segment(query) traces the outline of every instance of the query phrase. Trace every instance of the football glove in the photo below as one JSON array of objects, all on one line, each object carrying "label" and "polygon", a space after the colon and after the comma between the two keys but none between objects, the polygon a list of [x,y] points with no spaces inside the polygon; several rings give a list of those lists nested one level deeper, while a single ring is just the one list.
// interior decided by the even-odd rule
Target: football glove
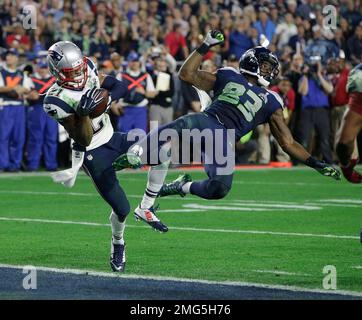
[{"label": "football glove", "polygon": [[76,111],[79,116],[88,116],[98,105],[102,100],[103,98],[101,94],[102,93],[95,91],[98,89],[95,87],[89,90],[82,96],[77,108]]},{"label": "football glove", "polygon": [[196,50],[199,54],[204,55],[205,55],[212,46],[218,45],[224,42],[224,36],[220,31],[216,30],[210,30],[205,37],[203,42],[200,47],[199,46]]},{"label": "football glove", "polygon": [[311,167],[318,171],[318,172],[324,176],[328,176],[333,178],[336,180],[341,180],[341,174],[339,170],[335,168],[331,165],[324,162],[325,161],[320,161],[312,157],[311,156],[308,160],[307,158],[306,164]]},{"label": "football glove", "polygon": [[221,31],[217,30],[210,30],[204,39],[203,43],[207,45],[209,48],[216,45],[220,44],[224,42],[224,36]]}]

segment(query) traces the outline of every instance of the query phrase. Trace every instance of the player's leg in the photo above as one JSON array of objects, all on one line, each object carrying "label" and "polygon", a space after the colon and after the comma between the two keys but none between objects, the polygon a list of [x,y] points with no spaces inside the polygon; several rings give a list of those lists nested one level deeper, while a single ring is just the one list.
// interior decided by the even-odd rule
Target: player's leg
[{"label": "player's leg", "polygon": [[4,170],[8,169],[9,165],[9,146],[11,133],[13,125],[15,125],[15,120],[11,112],[12,108],[12,106],[2,106],[4,107],[0,107],[0,151],[1,149],[0,156],[0,170]]},{"label": "player's leg", "polygon": [[41,112],[46,113],[42,110],[42,106],[31,106],[27,111],[27,121],[26,125],[27,133],[27,142],[26,146],[27,156],[27,170],[32,171],[37,170],[39,166],[41,155],[44,139],[45,118],[42,117]]},{"label": "player's leg", "polygon": [[[169,168],[170,160],[165,160],[165,161],[156,166],[152,166],[149,168],[146,188],[141,202],[136,208],[134,212],[135,216],[143,220],[147,219],[149,217],[151,218],[154,213],[155,215],[155,209],[154,204],[159,192],[163,185]],[[164,144],[161,152],[167,153],[170,149],[170,144]]]},{"label": "player's leg", "polygon": [[193,128],[204,129],[209,129],[212,134],[212,143],[207,143],[205,139],[201,145],[201,149],[203,153],[203,157],[202,161],[209,179],[191,182],[191,177],[188,175],[182,175],[174,181],[163,186],[159,193],[159,196],[165,196],[177,194],[184,197],[188,192],[205,199],[220,199],[225,197],[231,188],[233,173],[235,162],[235,154],[234,149],[235,137],[231,134],[219,123],[215,119],[206,117],[197,119],[198,120]]},{"label": "player's leg", "polygon": [[14,106],[15,125],[13,126],[10,141],[10,154],[9,161],[10,159],[9,168],[10,171],[16,171],[20,170],[23,154],[23,150],[25,142],[25,132],[26,128],[25,117],[25,106]]},{"label": "player's leg", "polygon": [[43,112],[43,116],[45,117],[45,127],[44,146],[43,150],[45,165],[46,169],[50,171],[56,170],[58,166],[57,159],[57,151],[58,129],[58,123],[48,116]]},{"label": "player's leg", "polygon": [[342,122],[342,126],[341,133],[339,140],[338,140],[336,149],[342,171],[344,175],[347,180],[353,183],[362,183],[362,175],[353,169],[357,163],[358,159],[352,159],[353,151],[355,147],[355,141],[358,134],[362,128],[362,112],[355,112],[359,110],[351,108],[346,114]]},{"label": "player's leg", "polygon": [[[168,232],[168,227],[160,221],[156,214],[156,208],[153,207],[155,196],[157,196],[158,191],[162,186],[165,177],[167,173],[168,163],[167,161],[161,164],[160,165],[150,169],[149,177],[146,190],[141,205],[135,210],[134,214],[137,220],[141,220],[145,222],[149,225],[155,230],[162,232]],[[134,144],[134,140],[132,134],[119,133],[115,133],[112,138],[109,144],[112,144],[112,148],[117,152],[117,156],[120,155],[126,154],[127,150]],[[166,157],[168,148],[166,147],[161,149],[166,151]],[[111,160],[115,159],[115,157]]]},{"label": "player's leg", "polygon": [[113,145],[115,140],[111,141],[100,147],[86,152],[83,165],[87,173],[92,179],[96,187],[98,192],[111,207],[112,211],[109,219],[111,224],[112,234],[110,263],[112,270],[122,272],[124,269],[126,261],[125,258],[125,244],[124,239],[125,221],[130,210],[130,206],[125,193],[119,184],[114,170],[111,165],[112,161],[118,154]]}]

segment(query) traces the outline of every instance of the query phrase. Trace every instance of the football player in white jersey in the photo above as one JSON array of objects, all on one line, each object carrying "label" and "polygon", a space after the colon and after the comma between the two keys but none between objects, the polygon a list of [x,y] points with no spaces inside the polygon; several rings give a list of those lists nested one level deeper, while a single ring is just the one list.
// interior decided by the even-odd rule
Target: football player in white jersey
[{"label": "football player in white jersey", "polygon": [[[92,179],[99,193],[112,208],[110,219],[112,231],[111,252],[110,263],[113,271],[123,272],[125,265],[125,247],[124,238],[125,220],[130,210],[130,206],[125,194],[118,182],[112,163],[120,154],[125,153],[134,142],[127,140],[127,134],[114,132],[108,114],[104,113],[98,117],[91,119],[88,115],[98,106],[96,88],[103,88],[109,91],[110,101],[117,100],[131,94],[127,91],[127,85],[111,76],[98,75],[97,68],[91,60],[83,55],[81,51],[74,43],[67,41],[61,41],[54,44],[49,48],[47,59],[50,72],[58,80],[48,91],[44,100],[44,110],[64,127],[74,141],[72,149],[83,153],[83,168]],[[157,218],[153,210],[138,218],[146,222],[155,229],[162,232],[167,232],[168,228]]]}]

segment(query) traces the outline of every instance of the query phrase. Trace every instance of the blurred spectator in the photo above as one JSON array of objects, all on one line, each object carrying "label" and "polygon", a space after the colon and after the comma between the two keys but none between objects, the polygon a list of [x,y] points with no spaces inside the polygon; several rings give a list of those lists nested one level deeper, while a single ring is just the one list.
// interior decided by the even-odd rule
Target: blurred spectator
[{"label": "blurred spectator", "polygon": [[96,44],[94,38],[91,36],[90,31],[90,27],[86,24],[84,24],[81,29],[81,37],[75,42],[79,47],[82,51],[84,55],[88,56],[93,55],[96,51]]},{"label": "blurred spectator", "polygon": [[133,129],[137,128],[147,131],[147,111],[148,102],[147,98],[154,98],[158,93],[155,88],[152,78],[148,73],[141,70],[140,56],[136,52],[132,52],[127,56],[128,67],[122,74],[122,81],[128,82],[128,89],[131,93],[129,97],[123,100],[123,114],[120,118],[118,124],[118,130],[124,132],[128,132]]},{"label": "blurred spectator", "polygon": [[186,40],[184,36],[182,35],[181,31],[181,27],[180,25],[176,23],[173,28],[173,31],[168,33],[165,37],[165,44],[168,48],[171,55],[178,61],[183,60],[188,56],[189,52],[189,51],[186,44]]},{"label": "blurred spectator", "polygon": [[[295,109],[295,92],[292,87],[292,83],[288,77],[279,77],[279,81],[277,86],[271,86],[271,90],[278,93],[281,98],[282,98],[285,109],[283,111],[285,122],[289,125],[293,113]],[[276,160],[280,162],[286,162],[290,161],[290,157],[285,153],[275,139],[273,139],[277,149],[276,154]]]},{"label": "blurred spectator", "polygon": [[23,53],[28,52],[31,46],[30,40],[29,36],[25,34],[25,30],[20,23],[17,23],[12,26],[10,33],[6,38],[6,43],[8,47],[8,48],[12,48],[16,49],[19,53]]},{"label": "blurred spectator", "polygon": [[351,28],[355,28],[362,20],[362,16],[361,14],[356,7],[356,1],[352,0],[346,0],[346,7],[342,8],[341,13],[344,18],[347,19],[348,23]]},{"label": "blurred spectator", "polygon": [[283,101],[284,106],[285,108],[284,117],[286,121],[287,125],[288,124],[295,109],[295,91],[293,90],[291,80],[287,77],[280,77],[278,80],[278,85],[274,86],[273,86],[269,89],[279,94]]},{"label": "blurred spectator", "polygon": [[331,132],[332,146],[334,147],[337,140],[337,132],[341,124],[343,117],[348,106],[348,102],[349,98],[348,94],[346,90],[347,81],[350,69],[346,65],[344,58],[331,58],[328,62],[327,67],[327,71],[330,76],[334,89],[332,94],[330,98],[331,104]]},{"label": "blurred spectator", "polygon": [[243,19],[238,21],[237,21],[235,25],[235,28],[231,31],[229,39],[229,55],[234,55],[239,59],[244,52],[252,47],[253,47],[253,43],[251,39],[248,34],[248,31],[250,27],[250,21],[246,18]]},{"label": "blurred spectator", "polygon": [[59,30],[56,30],[54,40],[56,41],[54,42],[61,41],[72,41],[71,36],[69,28],[70,28],[70,22],[68,18],[69,17],[62,17],[59,24]]},{"label": "blurred spectator", "polygon": [[18,52],[14,49],[9,49],[5,55],[5,66],[0,69],[0,157],[0,171],[4,170],[11,171],[19,171],[23,155],[23,148],[25,141],[25,116],[24,97],[30,90],[33,86],[31,79],[22,71],[18,67]]},{"label": "blurred spectator", "polygon": [[58,124],[53,118],[49,117],[43,109],[43,103],[44,95],[50,87],[55,82],[55,78],[50,75],[46,61],[40,61],[37,66],[37,71],[34,75],[30,77],[34,86],[27,97],[28,104],[27,111],[27,141],[26,145],[27,163],[27,171],[36,171],[39,167],[42,154],[43,156],[46,170],[51,171],[56,170],[58,166],[57,161],[57,150],[58,128]]},{"label": "blurred spectator", "polygon": [[119,79],[120,77],[121,79],[121,73],[123,72],[123,68],[122,63],[123,63],[122,59],[123,59],[121,55],[120,56],[117,52],[113,52],[110,57],[113,69],[109,74]]},{"label": "blurred spectator", "polygon": [[173,77],[171,73],[168,69],[167,61],[160,55],[157,57],[155,57],[155,68],[153,73],[152,78],[155,84],[158,94],[150,101],[149,120],[157,123],[150,123],[150,130],[154,129],[157,126],[163,125],[169,123],[173,121],[173,116],[172,97],[174,93],[174,88]]},{"label": "blurred spectator", "polygon": [[283,48],[289,41],[291,37],[297,34],[297,28],[295,24],[294,23],[294,19],[292,14],[288,12],[285,16],[285,20],[281,23],[278,24],[275,31],[275,36],[274,41],[277,45],[277,47],[279,50]]},{"label": "blurred spectator", "polygon": [[275,31],[275,24],[270,20],[268,16],[269,14],[269,9],[265,7],[261,7],[259,10],[259,20],[255,22],[253,26],[258,32],[258,36],[264,35],[268,40],[271,44]]},{"label": "blurred spectator", "polygon": [[111,28],[106,26],[106,17],[103,15],[98,15],[97,18],[95,31],[92,36],[94,37],[96,50],[95,48],[96,53],[94,53],[97,57],[101,57],[105,59],[109,58],[109,46],[111,42],[110,31],[111,33]]},{"label": "blurred spectator", "polygon": [[362,62],[362,23],[360,23],[356,28],[353,36],[349,38],[348,42],[347,43],[348,45],[349,57],[352,63],[352,65],[356,65]]},{"label": "blurred spectator", "polygon": [[330,135],[330,123],[328,95],[332,93],[333,87],[331,83],[323,75],[321,62],[313,61],[309,66],[305,65],[303,69],[303,75],[299,82],[298,92],[302,95],[302,99],[300,121],[298,129],[299,134],[298,135],[300,142],[304,147],[308,148],[311,135],[314,128],[318,134],[319,144],[319,148],[324,161],[328,163],[332,163],[332,152],[329,139]]},{"label": "blurred spectator", "polygon": [[[298,91],[303,63],[310,64],[310,57],[320,56],[324,68],[331,57],[338,58],[340,48],[346,53],[345,63],[355,65],[362,61],[362,20],[359,2],[352,0],[335,1],[305,0],[270,1],[202,0],[178,1],[134,0],[108,1],[86,0],[62,1],[54,0],[34,2],[5,0],[0,3],[0,53],[12,47],[27,55],[20,64],[36,65],[36,61],[28,61],[48,49],[55,41],[68,40],[75,42],[82,50],[84,54],[97,62],[101,71],[120,77],[120,73],[126,69],[125,58],[133,51],[141,55],[139,62],[142,75],[146,70],[153,76],[158,73],[155,57],[160,57],[172,76],[173,86],[172,105],[176,118],[184,113],[200,111],[200,100],[194,88],[181,83],[177,75],[177,69],[187,56],[200,45],[206,32],[210,29],[217,28],[224,32],[225,42],[223,46],[213,47],[204,58],[203,68],[213,69],[223,61],[238,70],[238,59],[245,50],[261,43],[261,35],[265,35],[270,43],[269,48],[277,54],[281,64],[281,77],[290,77],[295,94],[295,110],[291,115],[290,126],[294,135],[303,129],[305,122],[299,120],[302,107],[302,97]],[[332,78],[335,88],[327,107],[331,106],[332,124],[337,126],[339,117],[334,113],[343,113],[338,102],[345,75],[341,68]],[[38,9],[37,30],[24,30],[22,23],[23,16],[21,6],[25,3],[35,3]],[[337,11],[337,29],[324,28],[324,15],[321,9],[328,4],[334,5]],[[112,109],[115,114],[111,121],[117,127],[117,119],[124,111],[122,101],[113,103]],[[316,86],[323,86],[315,73]],[[140,98],[141,93],[137,92],[132,96]],[[4,60],[0,60],[0,66],[6,64]],[[337,67],[344,68],[343,63]],[[305,96],[303,102],[305,107]]]}]

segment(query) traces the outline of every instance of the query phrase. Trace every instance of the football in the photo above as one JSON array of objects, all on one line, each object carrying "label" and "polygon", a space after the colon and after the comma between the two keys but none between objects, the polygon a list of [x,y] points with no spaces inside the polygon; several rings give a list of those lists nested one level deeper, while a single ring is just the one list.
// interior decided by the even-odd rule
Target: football
[{"label": "football", "polygon": [[106,111],[108,103],[109,95],[108,91],[107,90],[102,88],[98,88],[95,93],[97,93],[101,94],[102,98],[102,99],[97,106],[89,115],[89,116],[91,119],[96,118],[103,114]]}]

